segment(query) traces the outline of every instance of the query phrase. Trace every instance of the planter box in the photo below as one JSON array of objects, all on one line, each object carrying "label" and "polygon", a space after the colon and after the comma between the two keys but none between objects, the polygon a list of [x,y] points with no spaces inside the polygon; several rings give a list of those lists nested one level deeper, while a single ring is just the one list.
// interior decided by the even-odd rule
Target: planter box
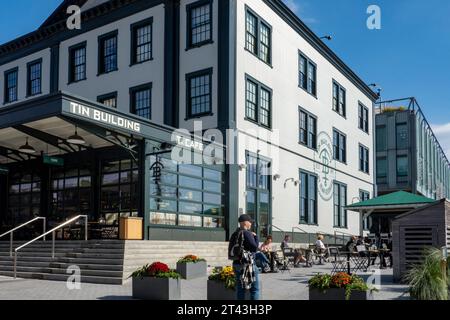
[{"label": "planter box", "polygon": [[175,279],[163,279],[147,277],[142,278],[133,278],[132,283],[133,299],[149,300],[181,300],[181,280]]},{"label": "planter box", "polygon": [[[345,289],[332,288],[325,291],[321,291],[317,289],[309,289],[309,300],[326,300],[339,301],[346,300],[346,293]],[[362,291],[352,291],[351,295],[350,300],[373,300],[373,295],[369,290],[368,292]]]},{"label": "planter box", "polygon": [[181,275],[183,279],[190,280],[198,278],[202,278],[207,276],[207,265],[206,261],[201,261],[203,262],[193,263],[177,263],[177,269],[176,267],[177,272]]},{"label": "planter box", "polygon": [[207,300],[211,300],[234,301],[237,300],[237,292],[234,290],[226,289],[224,283],[217,281],[212,280],[208,280],[207,285]]}]

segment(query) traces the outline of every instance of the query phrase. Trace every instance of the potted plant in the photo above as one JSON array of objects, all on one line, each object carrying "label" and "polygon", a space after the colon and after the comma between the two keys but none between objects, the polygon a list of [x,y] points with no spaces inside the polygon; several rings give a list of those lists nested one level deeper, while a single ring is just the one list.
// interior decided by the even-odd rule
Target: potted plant
[{"label": "potted plant", "polygon": [[373,300],[373,292],[375,289],[371,288],[365,283],[363,279],[355,275],[349,275],[346,273],[339,273],[335,275],[323,274],[319,274],[309,280],[309,296],[310,300]]},{"label": "potted plant", "polygon": [[183,279],[190,280],[207,276],[207,264],[205,259],[202,259],[194,255],[188,255],[178,261],[176,269],[178,273],[182,276]]},{"label": "potted plant", "polygon": [[150,265],[147,265],[136,271],[131,275],[132,279],[132,284],[133,298],[145,300],[181,300],[181,284],[180,275],[175,271],[170,269],[166,264],[160,262],[156,262]]},{"label": "potted plant", "polygon": [[217,268],[213,270],[213,272],[209,277],[207,287],[207,294],[208,300],[227,300],[231,301],[237,299],[236,286],[236,277],[234,271],[232,267],[229,266],[224,268]]},{"label": "potted plant", "polygon": [[446,270],[442,270],[442,264],[443,259],[440,248],[427,248],[424,252],[424,257],[421,263],[412,265],[403,279],[409,284],[410,289],[409,290],[411,298],[418,300],[448,300],[449,296],[448,289],[448,282]]}]

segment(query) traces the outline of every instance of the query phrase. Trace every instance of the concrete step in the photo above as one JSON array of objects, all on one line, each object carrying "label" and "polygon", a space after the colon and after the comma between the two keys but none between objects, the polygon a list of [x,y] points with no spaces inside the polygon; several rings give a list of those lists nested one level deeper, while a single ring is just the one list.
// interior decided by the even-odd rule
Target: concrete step
[{"label": "concrete step", "polygon": [[[36,272],[17,272],[17,278],[31,279],[35,279],[53,281],[67,281],[70,275],[62,274],[35,273]],[[122,285],[124,281],[122,277],[112,277],[90,276],[85,276],[81,275],[81,282],[84,283],[102,284],[117,285]],[[0,276],[13,277],[13,271],[0,271]]]},{"label": "concrete step", "polygon": [[[58,274],[62,274],[67,275],[67,268],[62,269],[58,268],[42,267],[35,268],[37,267],[21,266],[17,266],[17,272],[40,273]],[[80,268],[81,274],[83,276],[90,276],[111,277],[115,277],[119,278],[123,276],[123,271],[100,270],[96,270],[86,269]],[[13,271],[13,266],[0,266],[0,271]]]}]

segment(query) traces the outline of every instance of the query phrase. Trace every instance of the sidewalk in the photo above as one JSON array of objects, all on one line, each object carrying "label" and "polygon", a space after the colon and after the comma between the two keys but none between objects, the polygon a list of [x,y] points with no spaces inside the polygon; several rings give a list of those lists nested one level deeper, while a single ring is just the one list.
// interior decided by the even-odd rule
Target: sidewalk
[{"label": "sidewalk", "polygon": [[[81,284],[81,290],[68,290],[65,282],[60,282],[20,279],[16,280],[9,278],[4,278],[0,277],[0,300],[127,300],[131,299],[132,292],[131,281],[122,286],[89,284]],[[261,275],[262,298],[266,300],[308,300],[308,292],[307,283],[309,278],[318,273],[330,272],[330,265],[324,266],[314,266],[314,268],[299,268],[275,274],[265,274]],[[407,293],[407,286],[392,283],[392,270],[384,270],[381,274],[381,291],[374,294],[375,300],[389,300],[410,299]],[[182,299],[189,300],[206,300],[206,278],[189,281],[182,281]],[[368,277],[371,274],[360,274],[364,277]]]}]

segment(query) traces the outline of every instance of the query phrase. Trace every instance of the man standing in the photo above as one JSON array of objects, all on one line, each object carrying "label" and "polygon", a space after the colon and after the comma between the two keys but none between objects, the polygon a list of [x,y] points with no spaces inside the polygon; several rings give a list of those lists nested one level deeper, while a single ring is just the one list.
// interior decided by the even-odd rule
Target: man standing
[{"label": "man standing", "polygon": [[246,290],[250,290],[250,294],[251,300],[259,300],[260,291],[258,269],[255,262],[255,254],[258,250],[259,244],[259,240],[257,235],[251,231],[252,221],[251,216],[244,214],[239,219],[240,226],[233,234],[230,239],[229,252],[230,257],[233,261],[233,268],[236,275],[237,297],[238,300],[246,300]]}]

